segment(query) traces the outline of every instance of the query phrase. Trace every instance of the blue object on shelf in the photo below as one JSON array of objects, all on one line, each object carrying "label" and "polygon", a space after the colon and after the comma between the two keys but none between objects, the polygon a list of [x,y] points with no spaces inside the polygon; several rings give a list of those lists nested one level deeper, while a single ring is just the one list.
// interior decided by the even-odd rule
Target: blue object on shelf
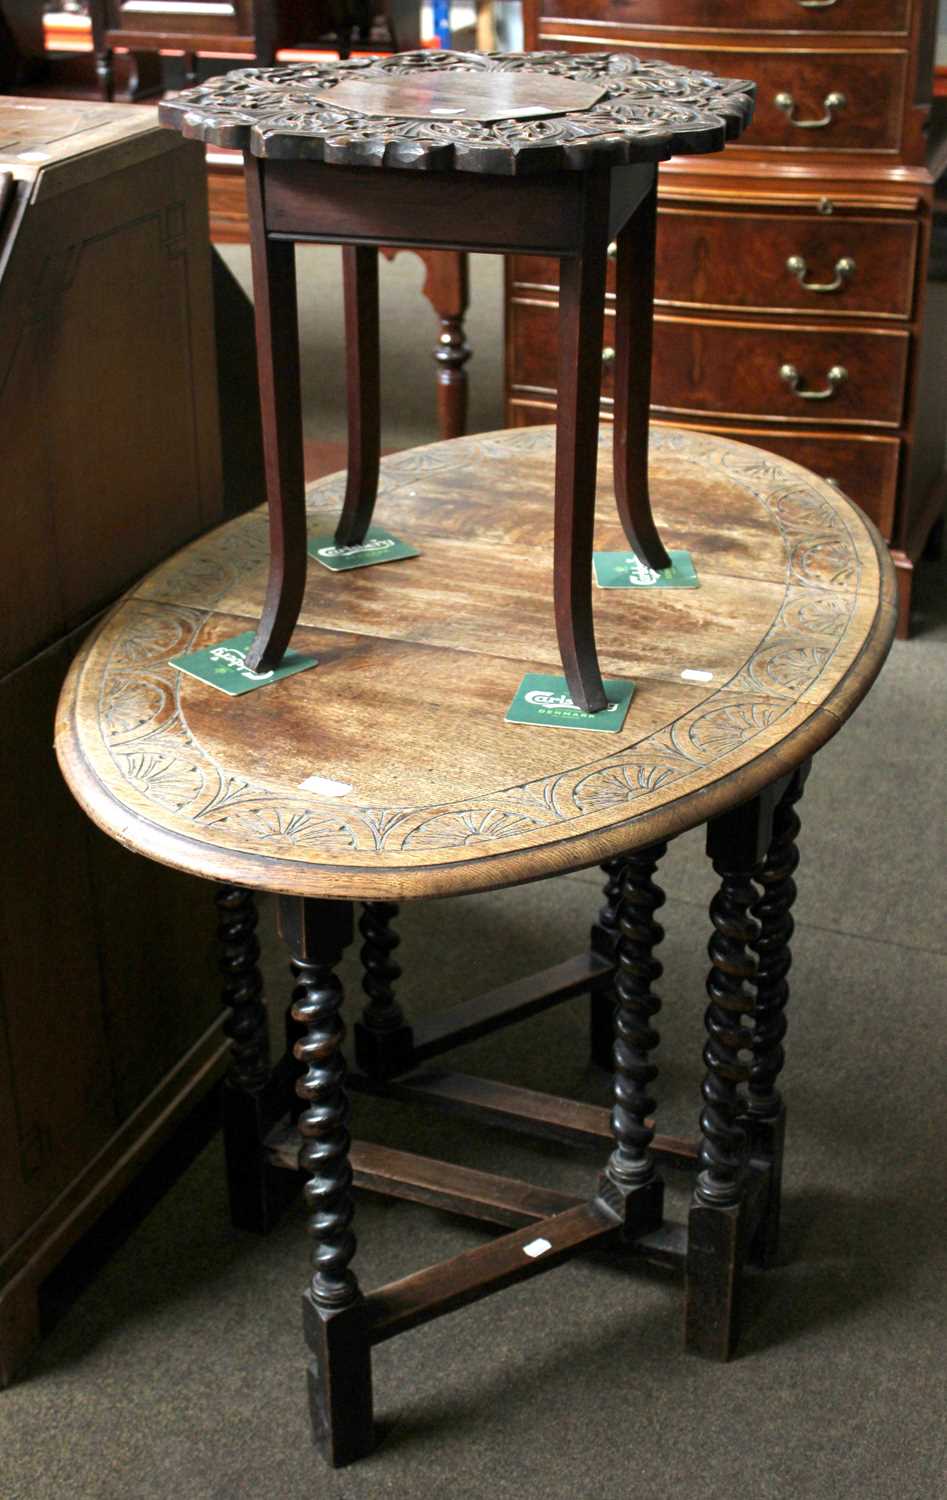
[{"label": "blue object on shelf", "polygon": [[451,44],[450,11],[450,0],[433,0],[433,22],[434,34],[441,48],[450,48]]}]

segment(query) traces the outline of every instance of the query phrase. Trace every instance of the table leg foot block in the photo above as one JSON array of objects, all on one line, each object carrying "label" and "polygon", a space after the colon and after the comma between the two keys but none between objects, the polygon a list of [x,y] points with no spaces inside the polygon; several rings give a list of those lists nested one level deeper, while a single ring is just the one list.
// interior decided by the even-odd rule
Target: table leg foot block
[{"label": "table leg foot block", "polygon": [[734,1352],[738,1331],[741,1282],[747,1235],[746,1205],[710,1206],[695,1200],[689,1213],[687,1251],[685,1271],[685,1347],[688,1352],[721,1362],[729,1360]]},{"label": "table leg foot block", "polygon": [[309,1399],[314,1441],[331,1467],[343,1467],[371,1454],[375,1445],[371,1364],[371,1346],[365,1301],[362,1297],[340,1309],[320,1308],[308,1290],[303,1296],[303,1322],[306,1341],[314,1356],[308,1370]]}]

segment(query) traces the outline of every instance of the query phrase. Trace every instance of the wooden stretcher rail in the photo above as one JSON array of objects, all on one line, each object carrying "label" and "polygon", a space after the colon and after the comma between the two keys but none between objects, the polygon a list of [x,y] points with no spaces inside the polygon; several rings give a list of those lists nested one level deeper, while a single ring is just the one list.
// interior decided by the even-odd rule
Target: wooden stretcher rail
[{"label": "wooden stretcher rail", "polygon": [[584,1203],[387,1285],[366,1297],[371,1343],[375,1344],[546,1271],[585,1250],[614,1241],[621,1231],[617,1219],[598,1203]]},{"label": "wooden stretcher rail", "polygon": [[615,971],[615,964],[594,954],[582,953],[552,967],[421,1020],[413,1026],[413,1062],[420,1062],[506,1026],[528,1018],[566,1000],[608,985]]},{"label": "wooden stretcher rail", "polygon": [[[614,1140],[609,1109],[459,1073],[426,1071],[378,1084],[357,1073],[348,1079],[351,1090],[376,1093],[407,1102],[422,1100],[435,1102],[448,1111],[527,1133],[582,1145],[611,1145]],[[657,1135],[651,1148],[667,1165],[690,1169],[696,1164],[698,1144],[683,1138]]]}]

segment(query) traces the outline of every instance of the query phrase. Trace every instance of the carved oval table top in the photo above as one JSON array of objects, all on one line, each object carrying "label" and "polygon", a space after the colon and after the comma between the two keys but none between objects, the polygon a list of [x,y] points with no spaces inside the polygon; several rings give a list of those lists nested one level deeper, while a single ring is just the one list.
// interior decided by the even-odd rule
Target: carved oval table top
[{"label": "carved oval table top", "polygon": [[[197,541],[152,573],[123,600],[74,663],[60,703],[56,746],[66,778],[85,809],[106,832],[147,856],[212,878],[302,895],[397,899],[491,887],[588,865],[635,846],[671,836],[750,796],[810,755],[840,727],[874,680],[894,635],[896,585],[888,553],[871,524],[835,488],[791,462],[722,438],[668,427],[652,430],[652,502],[667,546],[690,549],[701,581],[698,590],[596,590],[596,625],[603,672],[637,684],[624,729],[616,734],[507,724],[503,718],[525,671],[559,672],[552,606],[553,428],[529,428],[444,442],[384,459],[376,521],[421,551],[414,559],[336,573],[310,560],[306,597],[293,646],[316,654],[320,665],[233,699],[173,669],[168,658],[255,627],[264,591],[268,547],[264,512],[252,512]],[[597,548],[624,547],[611,496],[609,430],[601,436]],[[344,492],[344,475],[334,475],[309,487],[310,534],[333,530]],[[313,775],[351,787],[345,795],[319,795],[300,787]]]},{"label": "carved oval table top", "polygon": [[161,122],[203,142],[246,150],[259,157],[323,161],[334,164],[465,171],[511,175],[658,161],[673,155],[715,152],[750,124],[756,85],[661,61],[604,53],[465,53],[435,50],[396,54],[382,59],[354,59],[235,70],[162,102],[158,110]]}]

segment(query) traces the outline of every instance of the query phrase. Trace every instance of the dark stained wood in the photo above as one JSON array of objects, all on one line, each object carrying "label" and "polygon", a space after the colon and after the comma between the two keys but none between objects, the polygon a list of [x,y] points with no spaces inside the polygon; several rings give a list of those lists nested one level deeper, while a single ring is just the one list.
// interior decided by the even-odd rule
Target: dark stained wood
[{"label": "dark stained wood", "polygon": [[[614,1144],[609,1111],[602,1107],[459,1073],[430,1071],[387,1081],[381,1091],[387,1096],[405,1101],[432,1101],[445,1110],[491,1124],[576,1145]],[[655,1135],[651,1148],[672,1166],[691,1168],[697,1161],[697,1145],[685,1139]],[[350,1081],[352,1089],[372,1090],[371,1082],[354,1074]]]},{"label": "dark stained wood", "polygon": [[298,328],[294,245],[272,239],[265,231],[264,179],[253,158],[246,159],[247,206],[251,237],[257,356],[270,539],[270,566],[262,616],[246,663],[254,670],[269,670],[280,662],[297,620],[306,578],[306,534]]},{"label": "dark stained wood", "polygon": [[369,902],[364,904],[358,927],[363,940],[360,955],[363,970],[362,987],[368,999],[361,1018],[354,1027],[355,1056],[359,1066],[373,1078],[382,1078],[410,1067],[414,1059],[414,1035],[395,996],[394,987],[402,972],[393,955],[401,941],[391,924],[399,910],[395,903]]},{"label": "dark stained wood", "polygon": [[346,245],[342,249],[343,261],[346,346],[346,377],[348,416],[348,459],[346,492],[341,516],[335,534],[336,543],[345,547],[363,542],[371,521],[377,492],[381,442],[378,252],[374,247]]},{"label": "dark stained wood", "polygon": [[581,1200],[557,1190],[421,1157],[375,1144],[356,1143],[351,1153],[356,1186],[509,1227],[520,1227],[579,1206]]},{"label": "dark stained wood", "polygon": [[[366,1301],[373,1345],[549,1270],[595,1245],[604,1245],[617,1237],[618,1220],[598,1203],[580,1205],[511,1233],[368,1294]],[[535,1257],[528,1256],[524,1247],[544,1238],[551,1246]]]},{"label": "dark stained wood", "polygon": [[[321,63],[223,75],[162,103],[161,122],[209,144],[244,149],[262,157],[415,170],[517,175],[539,172],[586,171],[630,162],[666,160],[680,145],[690,153],[719,150],[726,140],[738,136],[752,113],[754,84],[738,78],[715,79],[703,65],[689,73],[651,60],[642,66],[601,52],[580,65],[565,55],[491,54],[425,50],[366,62]],[[397,118],[403,109],[434,117],[436,90],[443,89],[443,129],[418,129],[416,113]],[[575,102],[567,112],[545,116],[539,131],[524,114],[543,114],[547,98],[562,105],[568,91]],[[477,108],[482,101],[489,115],[472,131],[465,122],[464,108]],[[333,105],[339,89],[357,88],[358,107]],[[512,114],[499,119],[495,113],[504,94],[516,99]],[[379,113],[365,112],[367,90],[378,91]],[[394,101],[394,114],[383,111],[386,97]],[[499,97],[492,86],[500,79]]]},{"label": "dark stained wood", "polygon": [[314,1441],[332,1468],[343,1467],[369,1454],[375,1445],[371,1360],[371,1342],[366,1301],[360,1296],[344,1307],[332,1308],[319,1304],[308,1290],[303,1296],[303,1325],[307,1344],[315,1357],[308,1370],[309,1403]]},{"label": "dark stained wood", "polygon": [[342,986],[334,970],[352,937],[352,910],[349,902],[313,901],[282,895],[279,904],[279,929],[292,955],[291,966],[297,982],[292,995],[292,1018],[301,1029],[292,1051],[302,1068],[295,1090],[305,1104],[297,1123],[303,1139],[299,1166],[310,1175],[304,1190],[309,1216],[306,1228],[311,1238],[312,1277],[307,1294],[317,1309],[334,1310],[358,1301],[358,1282],[349,1267],[357,1244],[352,1230],[351,1169],[349,1162],[348,1105],[345,1089],[345,1064],[340,1048],[346,1030],[340,1015],[343,998]]},{"label": "dark stained wood", "polygon": [[[0,710],[7,728],[0,755],[4,795],[4,856],[0,890],[0,1387],[13,1379],[39,1334],[37,1304],[43,1280],[142,1167],[160,1143],[220,1077],[226,1048],[218,1026],[207,886],[138,859],[75,818],[50,746],[50,729],[64,676],[101,610],[144,571],[221,517],[221,489],[209,256],[201,224],[206,202],[199,152],[169,149],[151,111],[17,96],[0,102],[0,172],[12,181],[0,227],[0,410],[4,539],[0,570]],[[31,149],[44,152],[40,163],[18,159]]]},{"label": "dark stained wood", "polygon": [[669,567],[671,561],[659,536],[652,515],[648,484],[648,446],[653,330],[652,307],[654,297],[657,179],[632,218],[616,236],[614,355],[614,484],[618,511],[628,543],[643,562],[657,571]]},{"label": "dark stained wood", "polygon": [[[672,35],[680,28],[719,28],[726,31],[772,30],[778,32],[840,32],[904,33],[910,0],[818,0],[818,7],[809,0],[755,0],[752,9],[735,13],[730,0],[674,0],[671,6],[667,0],[609,0],[603,46],[612,27],[667,27]],[[575,20],[602,23],[602,0],[541,0],[543,20]]]},{"label": "dark stained wood", "polygon": [[777,1083],[784,1064],[783,1042],[787,1032],[786,1009],[789,997],[788,976],[792,961],[791,944],[794,928],[792,909],[797,891],[793,876],[800,859],[796,845],[801,823],[794,806],[800,800],[810,766],[804,763],[794,775],[774,810],[772,837],[767,853],[754,878],[762,893],[751,908],[751,915],[760,925],[753,947],[758,960],[753,1011],[753,1059],[748,1083],[746,1125],[752,1154],[769,1165],[769,1180],[763,1214],[748,1247],[749,1261],[764,1268],[774,1264],[778,1255],[786,1111]]},{"label": "dark stained wood", "polygon": [[446,1010],[421,1018],[413,1027],[412,1062],[420,1062],[485,1035],[514,1021],[528,1018],[579,994],[609,985],[615,966],[590,954],[581,954],[571,959]]},{"label": "dark stained wood", "polygon": [[439,121],[492,121],[541,118],[590,110],[607,94],[601,78],[586,82],[551,76],[528,67],[516,71],[484,70],[447,70],[438,66],[415,69],[414,75],[402,76],[412,65],[403,55],[396,60],[397,74],[361,67],[357,74],[331,79],[331,87],[313,89],[312,99],[337,111],[395,119]]},{"label": "dark stained wood", "polygon": [[558,390],[555,487],[554,610],[561,659],[571,699],[587,712],[598,712],[607,706],[597,655],[592,610],[592,555],[597,469],[588,459],[597,446],[603,334],[603,314],[608,201],[607,179],[591,178],[584,217],[584,242],[578,255],[561,260],[558,332]]}]

